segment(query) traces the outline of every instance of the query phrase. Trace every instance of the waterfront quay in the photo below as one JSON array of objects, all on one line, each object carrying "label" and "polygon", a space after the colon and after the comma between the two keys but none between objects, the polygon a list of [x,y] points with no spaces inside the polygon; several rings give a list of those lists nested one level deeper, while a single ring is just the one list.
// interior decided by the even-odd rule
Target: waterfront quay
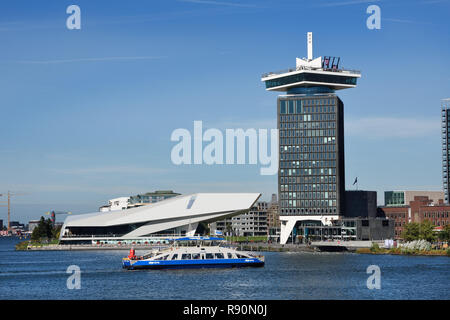
[{"label": "waterfront quay", "polygon": [[[228,246],[237,247],[241,250],[249,251],[272,252],[309,252],[332,251],[355,251],[360,248],[371,248],[373,241],[318,241],[307,244],[285,244],[261,242],[251,242],[245,243],[241,242],[237,243],[228,243]],[[22,250],[39,251],[59,251],[92,250],[129,250],[133,248],[137,250],[151,250],[165,248],[169,245],[143,244],[127,244],[61,244],[39,245],[29,245]],[[382,246],[380,242],[380,247]]]}]

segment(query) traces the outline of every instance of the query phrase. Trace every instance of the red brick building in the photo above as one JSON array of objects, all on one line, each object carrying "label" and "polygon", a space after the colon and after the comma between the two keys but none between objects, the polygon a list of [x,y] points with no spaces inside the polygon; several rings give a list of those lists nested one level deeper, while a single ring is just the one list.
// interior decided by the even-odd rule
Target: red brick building
[{"label": "red brick building", "polygon": [[444,204],[441,198],[436,204],[426,196],[415,196],[413,201],[410,201],[408,205],[400,206],[387,206],[379,207],[379,210],[385,214],[387,218],[395,221],[395,238],[400,240],[404,227],[404,225],[411,222],[421,223],[425,220],[429,220],[433,224],[438,227],[450,224],[450,219],[449,215],[450,211],[450,205]]}]

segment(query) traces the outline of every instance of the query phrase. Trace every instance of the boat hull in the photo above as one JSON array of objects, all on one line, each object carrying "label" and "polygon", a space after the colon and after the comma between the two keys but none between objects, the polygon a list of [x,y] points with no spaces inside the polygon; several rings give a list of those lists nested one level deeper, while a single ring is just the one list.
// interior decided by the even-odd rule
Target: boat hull
[{"label": "boat hull", "polygon": [[129,260],[124,260],[122,264],[124,269],[132,270],[149,269],[157,270],[166,269],[188,269],[211,268],[230,268],[253,267],[263,267],[265,262],[258,259],[221,259],[220,261],[216,260],[212,260],[208,261],[204,260],[159,261],[148,261],[146,260],[136,261],[133,263]]}]

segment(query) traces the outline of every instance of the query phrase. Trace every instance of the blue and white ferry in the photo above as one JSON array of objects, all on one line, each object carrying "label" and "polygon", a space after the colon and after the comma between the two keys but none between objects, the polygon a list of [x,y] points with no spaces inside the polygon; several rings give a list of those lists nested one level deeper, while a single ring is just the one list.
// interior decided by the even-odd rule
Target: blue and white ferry
[{"label": "blue and white ferry", "polygon": [[171,269],[194,268],[222,268],[245,267],[264,267],[264,256],[254,255],[247,252],[238,251],[234,248],[223,246],[225,240],[221,238],[209,237],[184,237],[175,239],[173,245],[168,248],[160,250],[155,250],[142,256],[136,256],[134,249],[130,249],[130,255],[122,260],[123,268],[130,270],[143,269]]}]

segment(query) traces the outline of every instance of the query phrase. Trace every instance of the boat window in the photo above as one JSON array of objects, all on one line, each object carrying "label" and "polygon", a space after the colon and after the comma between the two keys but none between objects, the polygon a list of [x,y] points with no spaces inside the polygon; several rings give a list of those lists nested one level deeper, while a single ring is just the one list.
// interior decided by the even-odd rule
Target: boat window
[{"label": "boat window", "polygon": [[192,259],[200,259],[200,254],[198,253],[194,253],[196,254],[192,254]]},{"label": "boat window", "polygon": [[178,254],[175,254],[172,256],[172,260],[174,260],[178,259]]},{"label": "boat window", "polygon": [[232,253],[228,253],[227,255],[229,259],[232,259],[233,258]]},{"label": "boat window", "polygon": [[169,255],[165,255],[163,256],[158,259],[159,260],[167,260],[168,256]]},{"label": "boat window", "polygon": [[223,253],[215,253],[215,258],[218,259],[224,259],[224,257]]},{"label": "boat window", "polygon": [[240,254],[237,254],[237,258],[242,259],[248,258]]},{"label": "boat window", "polygon": [[206,259],[214,259],[214,257],[212,253],[206,253]]},{"label": "boat window", "polygon": [[191,259],[191,254],[182,254],[182,258],[183,260],[187,260]]}]

